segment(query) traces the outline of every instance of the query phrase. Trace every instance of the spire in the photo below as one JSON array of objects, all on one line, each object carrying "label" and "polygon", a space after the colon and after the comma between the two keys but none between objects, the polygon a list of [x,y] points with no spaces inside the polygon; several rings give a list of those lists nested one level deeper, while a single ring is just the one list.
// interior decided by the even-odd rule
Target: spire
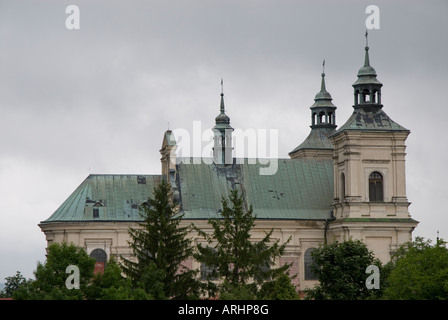
[{"label": "spire", "polygon": [[215,118],[215,122],[217,126],[214,127],[216,127],[219,125],[223,125],[225,126],[220,126],[224,128],[230,127],[230,119],[225,113],[224,95],[223,90],[223,79],[221,79],[221,92],[220,97],[221,95],[220,108],[220,114]]},{"label": "spire", "polygon": [[369,50],[368,41],[368,34],[367,29],[365,35],[366,39],[365,54],[364,68],[365,67],[369,67],[370,65],[368,50]]},{"label": "spire", "polygon": [[359,70],[357,75],[358,79],[353,85],[355,92],[355,107],[359,105],[381,106],[381,90],[382,84],[377,79],[377,74],[374,68],[370,64],[369,50],[368,41],[368,34],[367,29],[365,35],[366,40],[365,51],[364,64]]},{"label": "spire", "polygon": [[325,76],[325,58],[323,61],[323,71],[321,74],[321,86],[320,91],[316,94],[315,98],[315,102],[311,108],[318,107],[325,107],[336,108],[331,101],[332,101],[332,98],[330,94],[326,89]]},{"label": "spire", "polygon": [[310,107],[311,111],[311,131],[307,138],[297,147],[289,153],[291,158],[320,158],[331,159],[333,155],[333,146],[329,140],[328,137],[335,132],[336,127],[336,117],[335,113],[337,108],[332,102],[332,98],[330,94],[326,89],[325,78],[325,58],[322,63],[321,84],[320,90],[316,95],[314,99],[314,104]]},{"label": "spire", "polygon": [[221,97],[220,110],[221,113],[225,113],[224,99],[223,96],[224,98],[223,87],[223,79],[221,79],[221,95],[220,93]]},{"label": "spire", "polygon": [[231,164],[233,160],[232,159],[232,133],[233,129],[230,125],[230,119],[225,113],[224,97],[223,88],[223,79],[221,79],[221,90],[220,113],[215,119],[215,126],[213,127],[214,137],[213,157],[216,164]]},{"label": "spire", "polygon": [[321,84],[321,92],[322,92],[326,91],[325,80],[324,81],[325,73],[325,58],[323,61],[323,70],[321,76],[322,77]]},{"label": "spire", "polygon": [[332,102],[332,98],[330,94],[326,89],[325,76],[325,58],[322,63],[323,71],[321,74],[321,86],[320,90],[316,95],[314,99],[315,103],[311,106],[312,114],[312,128],[317,127],[325,126],[326,127],[336,127],[335,120],[335,114],[336,106]]}]

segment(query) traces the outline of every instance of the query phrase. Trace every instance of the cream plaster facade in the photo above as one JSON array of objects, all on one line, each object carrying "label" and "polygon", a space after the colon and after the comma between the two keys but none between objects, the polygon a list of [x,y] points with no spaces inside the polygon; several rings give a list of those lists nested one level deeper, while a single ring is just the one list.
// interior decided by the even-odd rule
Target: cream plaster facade
[{"label": "cream plaster facade", "polygon": [[[325,221],[296,221],[286,220],[268,221],[258,220],[252,231],[251,238],[255,241],[260,241],[268,230],[274,229],[271,239],[284,244],[291,237],[283,256],[276,262],[277,266],[284,263],[292,263],[291,271],[296,277],[293,281],[299,290],[314,286],[318,281],[305,279],[305,269],[304,254],[308,249],[316,248],[324,242],[325,230]],[[78,223],[65,223],[41,224],[40,226],[46,237],[47,244],[67,242],[83,248],[90,254],[95,249],[103,249],[108,256],[132,258],[132,253],[128,244],[130,240],[128,231],[129,227],[137,228],[139,223],[117,222],[80,222]],[[184,220],[181,225],[184,226],[192,224],[206,232],[213,232],[206,220]],[[206,241],[193,231],[189,236],[193,241],[193,245]],[[200,269],[200,265],[197,261],[191,260],[185,263],[193,269]]]}]

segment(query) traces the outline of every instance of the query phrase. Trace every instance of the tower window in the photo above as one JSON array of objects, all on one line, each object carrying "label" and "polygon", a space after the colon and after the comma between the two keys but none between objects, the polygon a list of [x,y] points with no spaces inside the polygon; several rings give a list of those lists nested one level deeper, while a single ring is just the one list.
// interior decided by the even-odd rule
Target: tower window
[{"label": "tower window", "polygon": [[382,175],[378,172],[375,171],[370,174],[369,179],[369,201],[374,202],[380,202],[384,201],[383,198],[383,179]]},{"label": "tower window", "polygon": [[323,111],[319,113],[319,124],[324,123],[326,122],[325,115],[325,114]]},{"label": "tower window", "polygon": [[357,105],[359,104],[359,90],[356,90],[355,93],[354,97],[355,99],[354,104]]},{"label": "tower window", "polygon": [[363,98],[363,102],[370,102],[370,94],[369,90],[365,89],[366,90],[363,90],[362,94]]}]

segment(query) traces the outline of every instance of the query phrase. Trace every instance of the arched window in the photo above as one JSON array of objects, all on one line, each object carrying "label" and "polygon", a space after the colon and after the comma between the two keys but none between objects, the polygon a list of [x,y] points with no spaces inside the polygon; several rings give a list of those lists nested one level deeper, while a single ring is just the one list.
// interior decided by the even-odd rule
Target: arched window
[{"label": "arched window", "polygon": [[107,260],[107,253],[102,249],[96,248],[98,249],[94,249],[90,254],[90,257],[95,259],[96,260],[95,267],[95,273],[99,272],[103,273],[106,266]]},{"label": "arched window", "polygon": [[90,257],[95,259],[97,261],[95,262],[99,262],[106,263],[107,261],[107,253],[102,249],[96,248],[98,249],[94,249],[90,254]]},{"label": "arched window", "polygon": [[363,102],[366,103],[366,102],[370,102],[370,93],[368,89],[364,89],[362,93]]},{"label": "arched window", "polygon": [[318,280],[318,278],[317,276],[313,270],[312,266],[315,265],[314,259],[313,258],[311,254],[314,250],[317,250],[314,248],[310,248],[306,250],[304,257],[304,258],[305,280]]},{"label": "arched window", "polygon": [[372,103],[377,103],[377,90],[373,90],[372,101]]},{"label": "arched window", "polygon": [[369,179],[369,201],[374,202],[380,202],[384,201],[383,198],[383,179],[382,175],[378,172],[375,171],[370,174]]},{"label": "arched window", "polygon": [[328,114],[328,123],[330,124],[334,124],[333,114],[334,113],[330,112]]},{"label": "arched window", "polygon": [[360,93],[359,90],[356,90],[354,96],[355,100],[354,98],[354,104],[357,105],[359,104],[359,97]]},{"label": "arched window", "polygon": [[[217,280],[217,278],[215,274],[213,274],[215,270],[212,266],[208,266],[208,265],[202,262],[200,266],[200,270],[201,280]],[[216,249],[212,248],[209,247],[215,256],[217,253]]]},{"label": "arched window", "polygon": [[319,124],[324,123],[326,122],[325,115],[325,114],[323,111],[319,113]]}]

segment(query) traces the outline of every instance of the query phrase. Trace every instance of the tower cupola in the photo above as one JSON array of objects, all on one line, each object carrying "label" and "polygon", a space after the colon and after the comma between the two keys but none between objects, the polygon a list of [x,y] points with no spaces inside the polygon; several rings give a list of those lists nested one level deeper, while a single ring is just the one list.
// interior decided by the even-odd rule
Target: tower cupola
[{"label": "tower cupola", "polygon": [[374,68],[370,64],[369,54],[368,37],[367,31],[365,35],[366,39],[364,65],[360,68],[357,75],[358,79],[352,86],[354,87],[354,108],[382,108],[381,99],[381,91],[382,83],[377,80],[377,74]]},{"label": "tower cupola", "polygon": [[223,165],[226,164],[233,164],[232,149],[233,151],[232,142],[232,135],[233,129],[230,124],[230,118],[226,115],[225,110],[224,100],[223,85],[223,80],[221,80],[221,92],[220,113],[215,119],[215,125],[212,129],[214,133],[214,140],[213,155],[215,163]]},{"label": "tower cupola", "polygon": [[[314,104],[310,107],[311,111],[312,123],[310,128],[325,127],[332,128],[336,128],[336,118],[335,114],[336,106],[332,102],[332,98],[330,94],[326,89],[325,78],[325,72],[322,72],[321,77],[321,89],[316,95],[314,99]],[[326,64],[324,59],[323,66]]]},{"label": "tower cupola", "polygon": [[289,153],[290,158],[308,158],[331,159],[333,150],[333,146],[328,137],[336,131],[336,117],[335,113],[337,108],[332,102],[332,98],[330,94],[326,89],[325,76],[325,59],[323,62],[323,71],[321,75],[321,87],[319,92],[315,95],[314,104],[310,107],[311,111],[311,131],[307,138],[298,146]]}]

